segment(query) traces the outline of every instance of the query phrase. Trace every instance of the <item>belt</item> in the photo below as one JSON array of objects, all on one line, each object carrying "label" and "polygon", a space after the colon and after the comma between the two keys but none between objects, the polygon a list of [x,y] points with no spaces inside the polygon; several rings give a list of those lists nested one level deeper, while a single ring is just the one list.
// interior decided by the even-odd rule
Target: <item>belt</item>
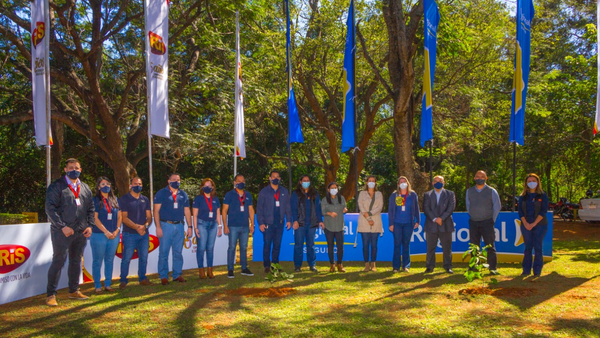
[{"label": "belt", "polygon": [[174,221],[164,220],[162,219],[159,221],[168,223],[173,224],[180,224],[184,222],[182,221]]}]

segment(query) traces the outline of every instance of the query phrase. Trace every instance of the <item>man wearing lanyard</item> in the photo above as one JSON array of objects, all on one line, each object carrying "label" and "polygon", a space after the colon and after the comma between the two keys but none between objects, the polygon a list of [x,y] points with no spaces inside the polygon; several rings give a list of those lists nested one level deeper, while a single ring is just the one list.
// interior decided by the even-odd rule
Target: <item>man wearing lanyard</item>
[{"label": "man wearing lanyard", "polygon": [[138,279],[140,285],[152,285],[146,276],[146,272],[149,246],[149,239],[148,228],[152,222],[152,218],[151,207],[149,199],[141,194],[143,186],[141,178],[135,177],[130,180],[130,192],[119,199],[119,204],[121,209],[123,225],[122,242],[123,246],[121,266],[120,285],[120,289],[124,289],[128,282],[127,278],[129,271],[130,262],[136,248],[138,255]]},{"label": "man wearing lanyard", "polygon": [[255,275],[247,268],[247,249],[249,234],[254,232],[254,220],[255,214],[252,202],[252,195],[244,190],[245,186],[245,179],[243,175],[237,174],[234,179],[234,183],[235,189],[228,192],[223,201],[222,217],[224,232],[229,238],[229,242],[227,256],[228,278],[234,278],[233,268],[236,256],[235,253],[237,243],[239,239],[240,252],[241,274],[248,276]]},{"label": "man wearing lanyard", "polygon": [[258,197],[257,208],[257,219],[260,231],[264,233],[263,264],[265,273],[269,273],[271,269],[271,261],[274,263],[279,263],[279,257],[281,244],[283,233],[283,224],[287,217],[286,226],[288,230],[291,228],[291,215],[290,198],[288,190],[284,187],[279,187],[280,179],[280,173],[274,170],[270,174],[270,184],[261,190]]},{"label": "man wearing lanyard", "polygon": [[[173,281],[177,281],[182,283],[186,281],[182,275],[183,259],[182,250],[185,236],[192,237],[192,226],[190,205],[188,195],[183,191],[179,189],[180,185],[180,175],[176,173],[169,175],[168,186],[158,191],[154,199],[154,218],[156,225],[156,231],[157,237],[161,238],[159,249],[158,271],[163,285],[168,285],[168,272],[169,274],[168,261],[169,252],[172,248],[173,262]],[[184,218],[187,223],[187,234],[184,229],[185,225]]]},{"label": "man wearing lanyard", "polygon": [[48,218],[51,224],[51,238],[53,249],[52,263],[48,271],[47,293],[46,304],[50,306],[57,306],[56,295],[61,272],[67,258],[70,257],[68,269],[69,289],[69,298],[83,300],[88,298],[79,291],[79,279],[81,272],[81,262],[85,246],[87,242],[86,238],[91,236],[95,210],[93,200],[93,195],[88,185],[80,181],[81,165],[77,159],[71,158],[66,161],[64,170],[66,175],[53,182],[47,189],[45,207]]}]

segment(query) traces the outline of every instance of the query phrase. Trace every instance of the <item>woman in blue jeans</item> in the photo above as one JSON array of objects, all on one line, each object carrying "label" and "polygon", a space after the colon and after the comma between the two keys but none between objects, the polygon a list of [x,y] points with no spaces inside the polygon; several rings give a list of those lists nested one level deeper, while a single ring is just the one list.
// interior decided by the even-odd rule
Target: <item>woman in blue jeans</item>
[{"label": "woman in blue jeans", "polygon": [[[521,221],[521,231],[525,246],[523,261],[522,265],[523,269],[521,276],[525,277],[530,275],[533,267],[534,277],[540,277],[543,265],[543,241],[548,228],[547,213],[549,206],[549,201],[546,193],[542,190],[539,176],[533,173],[528,175],[525,180],[523,190],[518,202],[518,210]],[[533,260],[532,251],[535,250],[535,258]]]},{"label": "woman in blue jeans", "polygon": [[405,176],[401,176],[398,180],[398,190],[393,193],[389,199],[388,218],[389,216],[389,230],[393,233],[394,239],[393,266],[393,273],[400,272],[400,267],[404,272],[409,272],[410,264],[410,249],[409,247],[412,236],[413,230],[418,228],[419,224],[420,213],[417,194],[411,188],[410,182]]},{"label": "woman in blue jeans", "polygon": [[294,258],[295,272],[301,272],[301,268],[303,259],[303,250],[305,242],[306,244],[306,256],[310,271],[314,272],[318,272],[316,265],[316,255],[314,247],[314,242],[316,231],[319,226],[323,226],[321,204],[320,196],[317,191],[311,184],[309,175],[303,175],[298,183],[296,190],[291,195],[290,202],[293,222],[294,236],[295,241],[294,248]]},{"label": "woman in blue jeans", "polygon": [[92,251],[93,262],[92,267],[92,274],[96,293],[102,293],[101,276],[101,270],[102,264],[104,261],[104,290],[110,292],[114,290],[111,286],[112,282],[113,263],[119,242],[119,234],[122,221],[121,213],[119,213],[119,204],[111,189],[111,183],[107,177],[101,177],[97,179],[96,190],[96,196],[94,197],[95,215],[95,225],[92,229],[92,234],[90,240]]},{"label": "woman in blue jeans", "polygon": [[[222,236],[222,231],[220,207],[220,202],[216,194],[216,187],[214,181],[209,178],[205,178],[202,182],[202,193],[194,199],[193,206],[193,215],[192,220],[196,235],[197,247],[196,256],[199,269],[199,275],[200,279],[204,279],[208,276],[210,279],[214,278],[213,269],[214,248],[216,236]],[[206,253],[207,269],[205,273],[204,262],[205,252]]]}]

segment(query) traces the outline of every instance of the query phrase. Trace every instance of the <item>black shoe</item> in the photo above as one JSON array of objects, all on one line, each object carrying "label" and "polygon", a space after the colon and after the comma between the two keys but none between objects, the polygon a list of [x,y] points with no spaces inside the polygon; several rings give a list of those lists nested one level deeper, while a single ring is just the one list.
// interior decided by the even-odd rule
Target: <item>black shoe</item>
[{"label": "black shoe", "polygon": [[534,274],[534,278],[538,278],[541,277],[541,274]]},{"label": "black shoe", "polygon": [[434,270],[429,268],[428,268],[423,272],[426,273],[433,273]]},{"label": "black shoe", "polygon": [[302,271],[300,267],[297,267],[297,269],[296,267],[294,271],[298,273]]},{"label": "black shoe", "polygon": [[453,274],[454,273],[452,269],[446,269],[446,272],[449,274]]},{"label": "black shoe", "polygon": [[318,271],[316,267],[315,266],[311,266],[310,269],[311,273],[312,272],[318,273]]},{"label": "black shoe", "polygon": [[500,275],[500,273],[496,270],[490,270],[490,274],[493,275]]},{"label": "black shoe", "polygon": [[254,276],[254,274],[247,268],[246,268],[241,271],[241,273],[242,275],[247,276]]},{"label": "black shoe", "polygon": [[531,274],[529,273],[523,273],[519,276],[523,277],[527,277]]},{"label": "black shoe", "polygon": [[234,278],[234,274],[233,270],[229,270],[228,273],[228,278]]}]

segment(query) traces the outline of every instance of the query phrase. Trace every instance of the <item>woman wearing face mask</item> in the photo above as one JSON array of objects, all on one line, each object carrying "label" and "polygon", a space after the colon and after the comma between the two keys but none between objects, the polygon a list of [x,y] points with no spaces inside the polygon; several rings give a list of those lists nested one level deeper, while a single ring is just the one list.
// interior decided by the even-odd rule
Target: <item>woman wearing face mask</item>
[{"label": "woman wearing face mask", "polygon": [[361,234],[363,246],[363,254],[365,265],[364,271],[376,271],[376,262],[378,237],[382,234],[383,228],[381,216],[381,212],[384,204],[383,200],[383,196],[381,192],[377,191],[376,177],[371,175],[367,179],[367,183],[364,190],[359,193],[358,202],[360,212],[357,231]]},{"label": "woman wearing face mask", "polygon": [[417,194],[411,189],[410,183],[405,176],[401,176],[398,181],[398,190],[390,196],[388,213],[389,221],[389,230],[393,233],[394,239],[393,268],[394,273],[399,272],[401,267],[404,272],[409,272],[410,264],[411,263],[409,246],[413,230],[418,228],[419,224],[420,212]]},{"label": "woman wearing face mask", "polygon": [[[549,206],[549,201],[547,195],[542,189],[540,179],[538,175],[532,173],[526,176],[521,195],[518,202],[518,210],[521,221],[521,231],[525,245],[523,261],[522,265],[523,269],[521,276],[530,276],[533,267],[533,273],[535,277],[540,277],[543,265],[543,241],[548,228],[547,213]],[[535,250],[535,259],[532,258],[532,250]]]},{"label": "woman wearing face mask", "polygon": [[293,224],[295,244],[294,247],[294,258],[295,272],[301,272],[301,268],[303,259],[303,251],[304,243],[306,243],[306,256],[310,271],[314,272],[318,272],[316,265],[316,254],[314,248],[314,241],[317,228],[323,225],[322,219],[321,200],[317,191],[311,184],[309,175],[303,175],[299,181],[296,190],[291,195],[290,201]]},{"label": "woman wearing face mask", "polygon": [[[193,215],[192,220],[197,242],[197,248],[196,255],[200,279],[204,279],[208,276],[210,279],[214,278],[213,270],[214,248],[216,237],[222,235],[222,225],[219,199],[216,195],[216,188],[213,180],[209,178],[205,178],[201,183],[202,191],[200,195],[196,196],[193,203]],[[207,269],[205,273],[204,262],[205,252],[206,253]]]},{"label": "woman wearing face mask", "polygon": [[122,221],[122,216],[119,210],[119,204],[111,189],[111,183],[107,177],[101,177],[97,180],[96,189],[96,196],[94,197],[95,215],[95,225],[92,229],[92,234],[90,240],[92,251],[93,262],[92,267],[92,274],[96,293],[102,293],[101,276],[101,270],[102,262],[104,262],[104,275],[105,279],[104,284],[104,290],[110,292],[114,290],[111,286],[111,282],[113,269],[113,263],[119,242],[119,234]]},{"label": "woman wearing face mask", "polygon": [[321,201],[321,207],[324,217],[324,225],[321,226],[324,230],[326,236],[328,248],[328,254],[330,262],[330,272],[335,272],[336,265],[334,263],[334,239],[337,246],[337,268],[339,272],[346,272],[342,265],[344,238],[344,218],[343,214],[347,211],[345,198],[338,193],[338,186],[336,182],[333,182],[328,185],[327,189],[326,198]]}]

